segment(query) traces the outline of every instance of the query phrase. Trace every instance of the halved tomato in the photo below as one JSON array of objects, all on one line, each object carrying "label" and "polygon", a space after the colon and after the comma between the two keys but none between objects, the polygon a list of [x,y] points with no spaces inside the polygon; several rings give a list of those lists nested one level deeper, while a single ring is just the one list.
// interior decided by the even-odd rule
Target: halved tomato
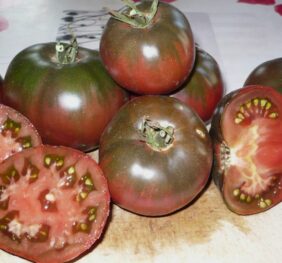
[{"label": "halved tomato", "polygon": [[24,149],[36,146],[41,144],[41,139],[37,131],[31,122],[27,118],[17,111],[7,106],[0,104],[0,162],[7,158],[11,155]]},{"label": "halved tomato", "polygon": [[271,208],[282,200],[282,95],[272,88],[264,86],[251,85],[233,92],[224,97],[220,103],[213,119],[210,132],[213,139],[215,158],[215,162],[213,172],[214,179],[220,190],[227,205],[232,211],[243,215],[259,213]]},{"label": "halved tomato", "polygon": [[15,154],[3,162],[0,167],[0,248],[6,251],[35,262],[54,263],[69,261],[91,247],[100,236],[104,228],[109,212],[109,206],[110,198],[106,180],[96,162],[89,156],[76,150],[64,147],[46,146],[41,145]]}]

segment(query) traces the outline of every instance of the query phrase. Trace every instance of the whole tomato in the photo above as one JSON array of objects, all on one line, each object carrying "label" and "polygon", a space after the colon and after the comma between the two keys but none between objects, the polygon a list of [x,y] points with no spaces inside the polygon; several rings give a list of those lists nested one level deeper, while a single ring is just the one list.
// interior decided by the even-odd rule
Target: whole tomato
[{"label": "whole tomato", "polygon": [[210,173],[212,161],[212,150],[210,137],[202,120],[189,108],[177,99],[166,96],[141,96],[133,99],[121,108],[102,134],[99,151],[99,164],[107,178],[112,200],[118,205],[129,211],[146,216],[157,216],[169,214],[183,207],[192,201],[206,185]]},{"label": "whole tomato", "polygon": [[220,102],[212,120],[210,132],[213,141],[214,153],[213,177],[215,182],[219,188],[226,203],[229,209],[236,213],[244,215],[255,214],[266,210],[281,202],[282,196],[282,95],[271,87],[251,85],[232,92],[225,96]]},{"label": "whole tomato", "polygon": [[195,48],[193,36],[189,23],[185,15],[172,5],[160,2],[155,1],[144,1],[126,8],[120,13],[115,12],[107,23],[101,38],[100,49],[102,61],[114,80],[122,86],[131,91],[138,94],[162,94],[170,92],[179,87],[187,77],[191,71],[194,63],[195,53]]},{"label": "whole tomato", "polygon": [[180,100],[186,104],[194,110],[201,118],[205,122],[209,121],[218,103],[222,97],[224,92],[224,88],[223,81],[218,63],[216,61],[209,53],[198,47],[196,49],[196,57],[194,67],[190,75],[183,85],[176,91],[169,95]]},{"label": "whole tomato", "polygon": [[246,80],[244,84],[244,86],[251,85],[260,85],[269,86],[274,88],[281,93],[282,93],[282,56],[281,58],[277,58],[272,60],[266,61],[257,66],[249,75]]},{"label": "whole tomato", "polygon": [[127,100],[127,93],[114,82],[105,69],[100,59],[99,52],[84,48],[78,48],[73,41],[71,45],[51,43],[36,44],[25,49],[15,56],[9,66],[4,80],[3,95],[3,99],[4,103],[16,109],[28,117],[38,130],[45,144],[62,145],[73,147],[85,151],[92,150],[98,146],[100,136],[106,125],[117,111]]}]

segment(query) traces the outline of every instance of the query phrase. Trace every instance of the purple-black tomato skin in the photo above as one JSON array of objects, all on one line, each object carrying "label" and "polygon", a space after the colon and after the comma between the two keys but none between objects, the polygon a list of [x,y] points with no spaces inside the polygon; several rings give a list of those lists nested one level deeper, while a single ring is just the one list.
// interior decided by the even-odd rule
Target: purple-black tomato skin
[{"label": "purple-black tomato skin", "polygon": [[180,100],[186,104],[190,107],[200,116],[203,121],[208,122],[211,118],[214,111],[218,103],[222,97],[224,93],[224,86],[222,77],[219,66],[215,59],[208,53],[197,46],[196,51],[196,57],[193,70],[183,85],[177,90],[173,92],[170,96],[174,97]]},{"label": "purple-black tomato skin", "polygon": [[[182,208],[191,202],[201,191],[207,183],[210,173],[212,161],[212,150],[210,137],[202,120],[188,107],[177,99],[166,96],[141,96],[133,99],[121,108],[106,128],[101,138],[99,152],[99,164],[107,178],[110,191],[113,202],[125,209],[135,213],[147,216],[159,216],[169,214]],[[142,124],[145,117],[163,126],[169,125],[174,128],[174,138],[170,147],[159,151],[151,147],[142,136]]]},{"label": "purple-black tomato skin", "polygon": [[[160,1],[157,12],[150,25],[145,28],[135,28],[114,18],[110,18],[102,35],[100,46],[101,57],[105,66],[115,81],[125,88],[137,94],[163,94],[168,93],[178,88],[184,81],[190,73],[194,64],[195,54],[195,46],[192,31],[186,16],[173,6]],[[137,5],[140,10],[148,10],[152,2],[145,1]]]},{"label": "purple-black tomato skin", "polygon": [[127,93],[114,82],[105,69],[101,61],[98,51],[88,49],[80,47],[78,52],[76,62],[68,64],[58,64],[55,57],[55,47],[56,43],[44,43],[34,45],[25,49],[16,55],[10,64],[4,79],[3,96],[4,103],[16,109],[30,119],[37,129],[42,137],[44,143],[55,145],[62,145],[76,148],[80,150],[87,151],[97,148],[101,134],[107,124],[118,110],[127,100]]},{"label": "purple-black tomato skin", "polygon": [[212,119],[210,133],[213,144],[214,160],[212,172],[212,176],[222,195],[223,199],[230,210],[238,214],[245,215],[250,215],[266,211],[282,201],[282,193],[281,189],[282,181],[282,107],[282,95],[271,87],[256,85],[249,85],[231,92],[224,96],[219,103]]},{"label": "purple-black tomato skin", "polygon": [[253,85],[258,85],[267,86],[275,88],[278,92],[282,93],[282,56],[281,58],[277,58],[267,61],[264,62],[257,66],[249,75],[246,80],[244,84],[244,86]]}]

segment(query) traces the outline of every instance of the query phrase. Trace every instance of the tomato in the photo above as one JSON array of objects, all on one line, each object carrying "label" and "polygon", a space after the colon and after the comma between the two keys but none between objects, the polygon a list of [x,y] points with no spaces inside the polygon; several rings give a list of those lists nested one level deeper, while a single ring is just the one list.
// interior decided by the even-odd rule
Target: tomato
[{"label": "tomato", "polygon": [[213,141],[215,157],[214,161],[213,177],[220,190],[227,205],[233,212],[244,215],[255,214],[271,208],[282,200],[282,95],[270,87],[254,85],[250,85],[226,95],[220,103],[213,118],[210,131]]},{"label": "tomato", "polygon": [[0,162],[7,158],[11,155],[15,153],[41,144],[41,139],[37,131],[31,122],[24,116],[22,114],[11,108],[0,103]]},{"label": "tomato", "polygon": [[166,96],[158,96],[141,96],[133,99],[121,108],[106,128],[101,138],[99,153],[99,164],[107,178],[110,191],[113,202],[125,209],[138,214],[149,216],[157,216],[169,214],[183,207],[192,201],[206,185],[210,173],[212,161],[212,150],[210,137],[202,120],[189,108],[177,99]]},{"label": "tomato", "polygon": [[[100,45],[101,58],[105,66],[115,81],[127,89],[138,94],[162,94],[171,92],[180,86],[191,72],[194,63],[195,55],[195,46],[192,31],[189,23],[185,15],[172,5],[156,1],[151,5],[152,1],[143,1],[135,6],[127,7],[120,13],[115,13],[108,21],[102,35]],[[126,22],[118,20],[119,18]]]},{"label": "tomato", "polygon": [[18,153],[5,160],[0,167],[0,248],[8,252],[35,262],[44,262],[57,263],[69,261],[89,249],[100,236],[104,228],[109,212],[110,197],[105,177],[95,161],[89,156],[79,151],[67,147],[45,146],[39,146]]},{"label": "tomato", "polygon": [[274,88],[281,93],[282,93],[282,56],[281,58],[271,59],[273,60],[266,61],[257,66],[249,75],[246,80],[244,84],[244,86],[251,85],[258,85],[269,86]]},{"label": "tomato", "polygon": [[205,122],[209,121],[218,103],[222,97],[224,92],[223,80],[221,74],[218,64],[214,58],[207,52],[197,46],[196,51],[196,58],[193,70],[188,78],[185,82],[178,90],[169,95],[178,99],[179,99],[193,109]]},{"label": "tomato", "polygon": [[[45,144],[70,146],[85,151],[90,151],[98,146],[100,136],[103,130],[109,121],[120,107],[127,99],[127,94],[112,79],[106,71],[100,60],[99,52],[80,47],[73,62],[59,62],[59,58],[56,57],[56,49],[59,46],[54,43],[44,43],[34,45],[25,49],[15,56],[8,67],[6,75],[4,79],[3,98],[4,103],[16,109],[28,117],[38,130]],[[62,43],[60,47],[65,46]]]}]

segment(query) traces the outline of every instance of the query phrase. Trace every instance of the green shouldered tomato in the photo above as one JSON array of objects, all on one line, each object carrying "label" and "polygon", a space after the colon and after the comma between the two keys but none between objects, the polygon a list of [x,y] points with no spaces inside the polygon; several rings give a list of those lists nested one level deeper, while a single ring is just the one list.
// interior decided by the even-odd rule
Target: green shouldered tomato
[{"label": "green shouldered tomato", "polygon": [[4,103],[16,109],[28,117],[38,130],[44,142],[49,144],[70,146],[84,151],[88,151],[98,146],[100,136],[105,127],[123,103],[127,101],[127,93],[115,83],[109,75],[101,62],[99,52],[84,48],[77,48],[74,40],[70,45],[51,43],[36,44],[21,51],[11,62],[9,66],[4,80],[3,95],[3,99]]}]

